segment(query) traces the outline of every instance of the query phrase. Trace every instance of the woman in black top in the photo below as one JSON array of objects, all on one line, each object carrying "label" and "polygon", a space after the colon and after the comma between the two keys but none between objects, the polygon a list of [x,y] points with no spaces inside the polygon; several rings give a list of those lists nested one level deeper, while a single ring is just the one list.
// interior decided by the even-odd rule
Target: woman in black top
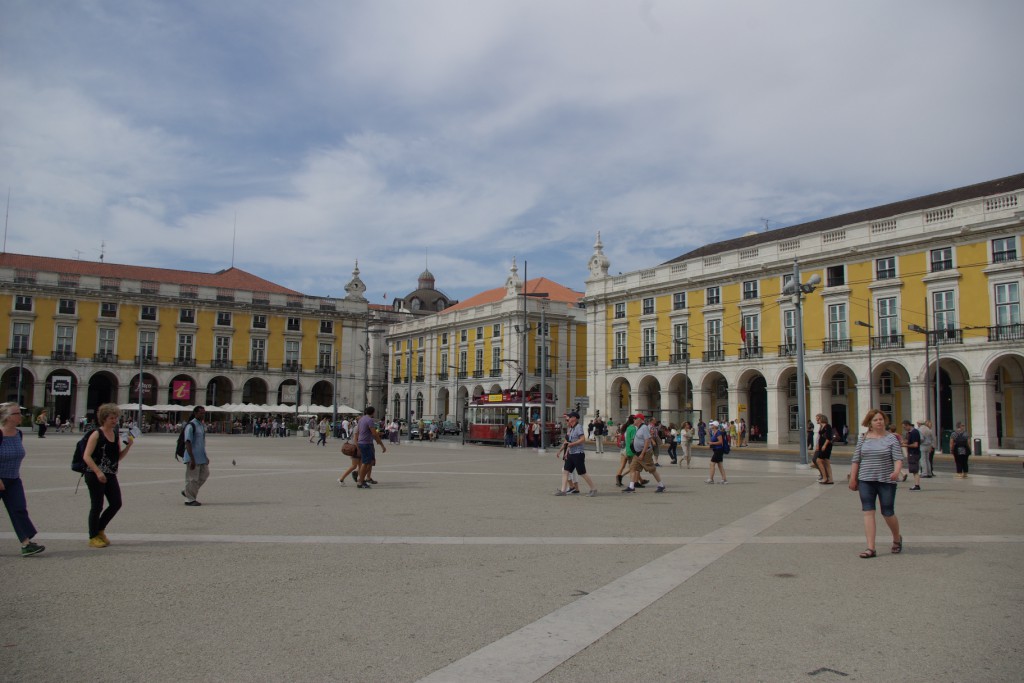
[{"label": "woman in black top", "polygon": [[815,453],[815,461],[821,475],[819,482],[824,485],[829,485],[833,484],[832,471],[830,459],[831,451],[835,436],[834,431],[828,423],[827,417],[823,414],[819,414],[815,417],[819,425],[818,436],[818,443]]},{"label": "woman in black top", "polygon": [[[108,546],[110,542],[105,533],[106,527],[122,506],[121,494],[117,477],[119,462],[127,455],[132,443],[131,435],[127,445],[121,448],[117,425],[120,414],[117,404],[109,403],[100,406],[97,411],[97,420],[100,425],[89,437],[85,449],[83,459],[88,468],[84,476],[90,495],[91,506],[88,519],[90,547],[101,548]],[[103,509],[104,497],[107,502],[107,509]]]}]

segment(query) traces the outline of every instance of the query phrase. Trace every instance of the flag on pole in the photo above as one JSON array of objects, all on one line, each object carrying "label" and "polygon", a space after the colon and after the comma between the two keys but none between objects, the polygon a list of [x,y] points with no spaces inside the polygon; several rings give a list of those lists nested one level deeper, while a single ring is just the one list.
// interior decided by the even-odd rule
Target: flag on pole
[{"label": "flag on pole", "polygon": [[747,338],[746,331],[744,326],[741,322],[740,335],[741,341],[745,343]]}]

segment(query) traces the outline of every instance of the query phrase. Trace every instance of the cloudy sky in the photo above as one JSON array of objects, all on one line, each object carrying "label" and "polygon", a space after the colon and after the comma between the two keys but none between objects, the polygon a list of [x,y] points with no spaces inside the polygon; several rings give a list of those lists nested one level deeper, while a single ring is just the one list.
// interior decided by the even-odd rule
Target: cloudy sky
[{"label": "cloudy sky", "polygon": [[530,271],[581,290],[596,233],[600,229],[614,273],[652,266],[718,237],[788,225],[1024,171],[1023,3],[1018,0],[695,1],[635,0],[246,0],[6,0],[0,20],[0,191],[10,195],[6,248],[11,252],[91,259],[144,265],[216,271],[234,265],[312,295],[342,296],[356,258],[372,302],[406,294],[428,261],[439,288],[458,299],[502,284],[513,256]]}]

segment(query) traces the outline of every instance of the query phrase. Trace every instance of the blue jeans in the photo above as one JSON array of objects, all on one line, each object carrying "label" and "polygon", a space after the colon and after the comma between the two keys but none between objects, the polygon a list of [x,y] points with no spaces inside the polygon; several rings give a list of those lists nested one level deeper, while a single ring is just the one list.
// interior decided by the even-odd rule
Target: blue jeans
[{"label": "blue jeans", "polygon": [[894,517],[894,500],[897,486],[895,482],[882,482],[858,480],[858,490],[862,504],[862,511],[875,511],[875,499],[878,499],[883,517]]},{"label": "blue jeans", "polygon": [[28,515],[26,498],[21,478],[3,478],[2,480],[5,490],[0,492],[0,498],[2,498],[19,541],[26,541],[32,539],[37,532]]}]

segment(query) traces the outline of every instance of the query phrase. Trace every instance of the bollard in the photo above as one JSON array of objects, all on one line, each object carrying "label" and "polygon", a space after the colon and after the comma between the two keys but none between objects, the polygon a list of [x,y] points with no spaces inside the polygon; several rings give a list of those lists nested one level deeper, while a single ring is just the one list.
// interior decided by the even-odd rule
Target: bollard
[{"label": "bollard", "polygon": [[973,455],[982,455],[982,450],[981,439],[976,437],[973,441],[974,446],[973,451]]}]

